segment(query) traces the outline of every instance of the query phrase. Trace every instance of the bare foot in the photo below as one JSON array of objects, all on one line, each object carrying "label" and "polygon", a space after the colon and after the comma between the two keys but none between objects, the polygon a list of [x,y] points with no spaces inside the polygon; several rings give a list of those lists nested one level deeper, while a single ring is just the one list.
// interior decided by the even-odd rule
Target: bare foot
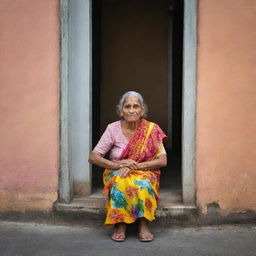
[{"label": "bare foot", "polygon": [[150,231],[148,226],[148,222],[145,218],[141,218],[140,220],[139,227],[139,235],[138,233],[140,241],[145,242],[149,242],[153,240],[154,240],[154,236]]},{"label": "bare foot", "polygon": [[125,240],[126,238],[126,224],[124,223],[119,223],[115,225],[115,229],[114,234],[113,232],[111,239],[112,237],[112,240],[119,242],[121,242]]}]

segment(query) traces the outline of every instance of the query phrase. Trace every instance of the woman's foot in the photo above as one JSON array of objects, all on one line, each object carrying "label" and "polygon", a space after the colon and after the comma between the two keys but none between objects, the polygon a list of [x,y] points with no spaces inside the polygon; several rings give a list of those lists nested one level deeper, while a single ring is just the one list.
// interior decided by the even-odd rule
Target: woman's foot
[{"label": "woman's foot", "polygon": [[149,242],[154,240],[154,236],[150,231],[148,226],[148,222],[145,218],[141,218],[143,219],[140,219],[139,226],[139,231],[138,235],[141,242]]},{"label": "woman's foot", "polygon": [[115,230],[111,237],[112,239],[113,240],[117,242],[123,242],[126,238],[126,224],[124,223],[119,223],[115,225]]}]

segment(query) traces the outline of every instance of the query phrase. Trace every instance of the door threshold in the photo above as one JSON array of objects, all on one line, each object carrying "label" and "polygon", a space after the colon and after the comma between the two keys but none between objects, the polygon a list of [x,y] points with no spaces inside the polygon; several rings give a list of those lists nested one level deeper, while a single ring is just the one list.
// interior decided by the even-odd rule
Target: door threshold
[{"label": "door threshold", "polygon": [[[74,196],[73,200],[69,203],[56,202],[54,207],[56,212],[63,213],[81,213],[79,214],[93,213],[101,215],[105,215],[105,205],[106,201],[105,197],[101,193],[101,189],[97,189],[89,196]],[[181,190],[161,189],[160,192],[160,199],[156,213],[156,217],[179,216],[187,215],[191,215],[196,213],[196,209],[195,205],[185,205],[182,201],[182,197]]]}]

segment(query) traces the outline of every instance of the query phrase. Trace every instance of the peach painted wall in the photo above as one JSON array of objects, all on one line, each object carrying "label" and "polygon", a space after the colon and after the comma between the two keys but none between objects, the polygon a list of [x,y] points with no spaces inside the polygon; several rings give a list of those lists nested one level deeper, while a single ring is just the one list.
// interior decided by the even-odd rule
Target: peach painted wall
[{"label": "peach painted wall", "polygon": [[197,193],[197,202],[203,213],[207,213],[207,204],[214,202],[218,203],[221,209],[221,213],[225,215],[231,212],[237,212],[247,210],[256,210],[256,151],[255,147],[256,141],[256,42],[256,0],[223,0],[219,1],[213,0],[199,0],[198,41],[199,39],[198,52],[197,125],[197,164],[196,171]]},{"label": "peach painted wall", "polygon": [[0,116],[1,120],[0,131],[1,140],[0,161],[0,211],[50,210],[57,197],[59,160],[59,37],[59,0],[0,0],[0,81],[1,85],[0,96]]}]

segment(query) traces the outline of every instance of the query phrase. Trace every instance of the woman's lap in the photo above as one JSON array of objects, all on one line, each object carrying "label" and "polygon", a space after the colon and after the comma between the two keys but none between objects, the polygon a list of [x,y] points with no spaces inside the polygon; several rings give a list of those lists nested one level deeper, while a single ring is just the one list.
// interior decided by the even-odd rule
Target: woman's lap
[{"label": "woman's lap", "polygon": [[157,189],[158,187],[158,180],[154,172],[150,171],[134,171],[130,174],[127,177],[123,178],[118,175],[118,171],[114,171],[106,170],[104,174],[104,178],[105,190],[105,194],[108,190],[109,199],[106,205],[107,207],[107,213],[106,220],[105,224],[113,224],[121,222],[129,223],[133,223],[138,218],[144,217],[150,221],[155,220],[154,214],[157,207],[156,199],[158,195]]}]

